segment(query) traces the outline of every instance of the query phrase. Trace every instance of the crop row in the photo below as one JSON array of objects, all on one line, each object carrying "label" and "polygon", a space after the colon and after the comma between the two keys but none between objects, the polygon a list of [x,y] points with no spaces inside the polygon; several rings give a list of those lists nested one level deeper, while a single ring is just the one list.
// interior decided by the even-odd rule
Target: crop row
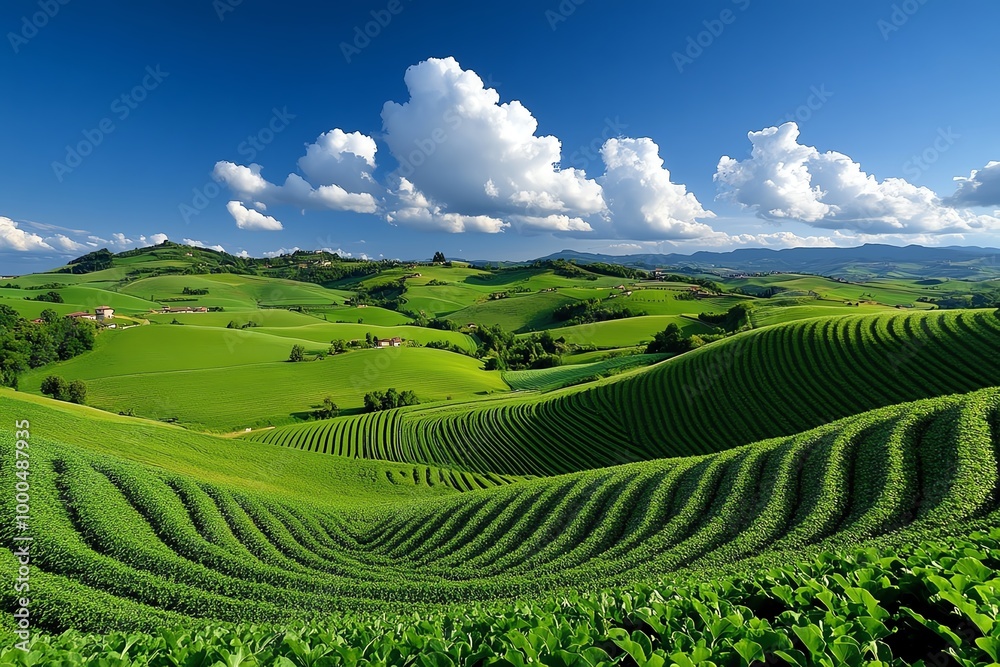
[{"label": "crop row", "polygon": [[936,396],[967,392],[995,385],[1000,377],[1000,320],[990,311],[932,311],[808,319],[749,332],[710,345],[627,377],[545,395],[474,404],[395,411],[276,429],[249,436],[257,441],[344,456],[420,464],[507,475],[549,475],[657,458],[706,454],[768,438],[789,435],[878,407]]},{"label": "crop row", "polygon": [[[141,627],[157,627],[169,616],[256,622],[315,616],[346,609],[367,612],[524,596],[561,588],[649,581],[678,570],[709,572],[746,560],[834,545],[857,544],[904,529],[923,533],[982,519],[997,507],[997,428],[1000,388],[881,408],[793,436],[776,438],[710,455],[642,462],[428,499],[403,505],[344,512],[234,489],[40,440],[32,444],[32,520],[46,528],[35,536],[36,566],[46,579],[34,601],[38,621],[49,627],[111,628],[126,613]],[[0,483],[13,487],[12,439],[0,435]],[[4,521],[0,534],[9,543],[14,522]],[[90,599],[104,600],[99,611],[90,608]]]},{"label": "crop row", "polygon": [[[842,549],[760,570],[752,577],[712,577],[695,584],[664,580],[587,592],[568,592],[515,603],[470,603],[452,608],[401,614],[335,614],[291,627],[248,624],[178,623],[165,618],[162,626],[147,632],[113,632],[103,635],[70,631],[54,636],[34,636],[29,653],[10,648],[0,653],[0,665],[64,664],[95,666],[195,667],[201,665],[278,665],[284,667],[363,664],[382,665],[590,665],[691,666],[701,664],[740,667],[751,664],[828,665],[957,664],[963,667],[996,663],[1000,652],[1000,529],[956,538],[942,538],[901,549]],[[0,629],[0,637],[8,647],[17,640]]]}]

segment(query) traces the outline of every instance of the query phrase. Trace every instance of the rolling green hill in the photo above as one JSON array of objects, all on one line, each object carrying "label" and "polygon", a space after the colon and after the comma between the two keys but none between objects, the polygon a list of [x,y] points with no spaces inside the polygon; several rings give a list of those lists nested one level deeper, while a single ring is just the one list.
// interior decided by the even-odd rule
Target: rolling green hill
[{"label": "rolling green hill", "polygon": [[[421,402],[464,400],[508,389],[498,371],[486,372],[478,359],[433,349],[410,348],[358,350],[320,360],[297,363],[286,362],[292,343],[315,346],[311,341],[226,329],[202,329],[200,338],[187,331],[168,337],[157,335],[160,329],[188,329],[184,327],[143,327],[120,332],[119,336],[147,330],[153,333],[130,341],[138,352],[133,355],[115,347],[113,341],[103,340],[98,351],[27,374],[21,383],[24,390],[37,392],[43,377],[56,373],[67,380],[82,379],[88,383],[88,404],[116,413],[131,411],[140,416],[171,421],[200,430],[223,432],[293,423],[307,418],[329,395],[343,412],[361,412],[364,394],[373,390],[414,390]],[[196,339],[200,343],[185,355],[172,345],[144,356],[145,342],[187,344]]]},{"label": "rolling green hill", "polygon": [[[732,570],[742,558],[750,569],[835,546],[841,550],[887,534],[933,535],[942,530],[967,529],[997,509],[998,389],[883,408],[798,434],[702,456],[651,461],[492,488],[458,497],[431,469],[412,467],[412,480],[401,485],[390,464],[354,462],[188,433],[175,428],[104,415],[4,391],[4,416],[30,420],[31,499],[34,545],[33,614],[41,627],[106,630],[115,627],[150,630],[192,618],[247,622],[285,621],[345,610],[367,613],[544,594],[568,586],[589,588],[657,579],[674,572],[700,582],[707,571]],[[0,478],[9,489],[14,485],[14,433],[0,431]],[[5,515],[0,534],[9,539],[15,523]],[[5,568],[17,563],[6,549],[0,555]]]},{"label": "rolling green hill", "polygon": [[636,354],[638,355],[618,356],[599,361],[561,366],[551,368],[508,371],[502,373],[504,381],[514,390],[525,390],[544,391],[558,388],[631,368],[644,366],[664,359],[666,355],[652,354]]},{"label": "rolling green hill", "polygon": [[361,429],[349,417],[323,424],[292,426],[252,435],[250,439],[338,454],[454,466],[469,470],[546,475],[662,457],[707,454],[762,439],[788,435],[879,406],[940,395],[970,391],[1000,383],[1000,320],[990,311],[949,311],[810,319],[746,332],[645,369],[597,383],[537,396],[520,397],[463,406],[420,407],[389,416],[379,415],[377,427]]}]

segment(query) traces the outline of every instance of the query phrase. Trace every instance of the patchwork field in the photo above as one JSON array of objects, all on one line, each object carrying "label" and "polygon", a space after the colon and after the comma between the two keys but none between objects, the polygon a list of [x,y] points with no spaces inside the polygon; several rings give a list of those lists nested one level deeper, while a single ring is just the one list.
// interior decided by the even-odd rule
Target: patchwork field
[{"label": "patchwork field", "polygon": [[[21,496],[0,505],[0,563],[12,573],[21,568],[15,538],[31,533],[31,649],[0,649],[0,666],[189,667],[380,665],[511,665],[604,666],[995,664],[1000,597],[1000,317],[995,308],[939,310],[919,297],[971,290],[981,301],[993,285],[890,277],[861,284],[795,274],[718,279],[722,294],[711,296],[685,282],[652,282],[624,270],[553,263],[491,271],[462,265],[344,264],[320,252],[257,261],[168,243],[120,257],[100,271],[19,277],[0,291],[1,368],[17,367],[18,391],[0,387],[0,484]],[[649,315],[559,327],[555,307],[595,298]],[[23,322],[48,306],[61,313],[108,304],[118,310],[117,330],[64,320]],[[364,394],[392,388],[417,394],[417,405],[364,413]],[[86,405],[57,399],[39,396],[45,377],[84,381]],[[749,316],[725,333],[697,318],[749,303]],[[642,354],[645,344],[672,323],[680,328],[666,354]],[[50,282],[61,282],[62,305],[23,300]],[[94,327],[93,349],[62,349],[80,327]],[[16,643],[17,619],[0,615],[0,640]],[[216,312],[156,314],[163,305],[211,306]],[[406,339],[400,348],[365,348],[369,336]],[[445,316],[473,334],[418,325]],[[9,586],[0,595],[9,610],[25,605]],[[707,334],[709,343],[689,351],[684,336]],[[344,353],[327,355],[332,341],[358,341]],[[293,346],[302,346],[303,362],[288,361]],[[517,336],[483,330],[494,323]]]}]

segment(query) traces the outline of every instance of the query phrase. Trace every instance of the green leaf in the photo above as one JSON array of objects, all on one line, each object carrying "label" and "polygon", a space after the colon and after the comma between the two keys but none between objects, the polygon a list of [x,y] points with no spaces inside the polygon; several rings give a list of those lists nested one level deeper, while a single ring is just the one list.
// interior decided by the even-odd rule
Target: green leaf
[{"label": "green leaf", "polygon": [[746,638],[742,638],[732,646],[739,654],[747,666],[758,660],[764,661],[764,652],[759,644]]}]

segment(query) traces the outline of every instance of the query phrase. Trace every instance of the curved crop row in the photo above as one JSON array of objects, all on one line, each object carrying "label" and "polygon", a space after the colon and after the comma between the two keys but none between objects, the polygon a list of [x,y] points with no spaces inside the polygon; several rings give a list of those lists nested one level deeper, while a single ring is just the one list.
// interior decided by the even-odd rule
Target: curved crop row
[{"label": "curved crop row", "polygon": [[[90,609],[89,594],[133,615],[136,625],[154,628],[166,618],[194,617],[259,622],[320,615],[336,610],[373,611],[533,595],[550,590],[643,582],[686,568],[698,572],[833,544],[841,548],[904,529],[919,535],[980,520],[997,509],[1000,389],[884,407],[792,436],[771,439],[709,455],[648,461],[351,512],[296,504],[263,493],[232,489],[46,441],[32,441],[32,521],[45,528],[35,534],[38,575],[52,588],[38,597],[33,610],[42,626],[103,629],[118,624],[120,617]],[[0,484],[14,486],[15,440],[0,434]],[[404,471],[421,483],[436,470],[411,466]],[[3,521],[0,536],[10,545],[14,521]],[[477,477],[446,471],[471,487]]]},{"label": "curved crop row", "polygon": [[348,456],[456,468],[509,475],[549,475],[665,457],[706,454],[768,438],[793,434],[848,416],[887,405],[936,396],[972,391],[1000,383],[1000,320],[990,311],[930,311],[811,319],[744,333],[627,376],[583,388],[485,403],[411,409],[280,428],[248,436],[257,441]]}]

